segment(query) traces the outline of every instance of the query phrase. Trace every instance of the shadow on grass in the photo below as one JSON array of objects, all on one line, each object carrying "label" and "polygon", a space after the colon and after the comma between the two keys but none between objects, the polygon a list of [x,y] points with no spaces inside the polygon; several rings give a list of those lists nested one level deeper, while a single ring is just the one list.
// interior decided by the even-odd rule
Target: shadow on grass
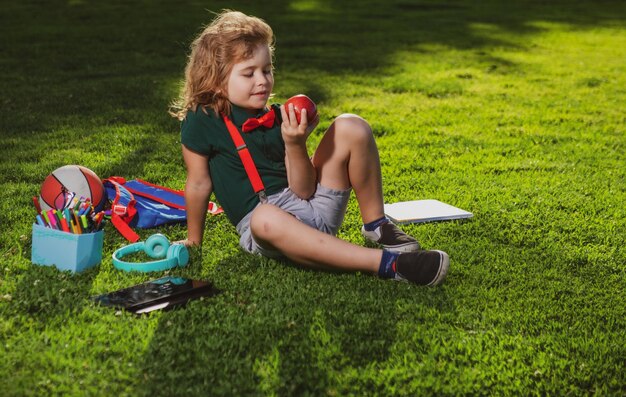
[{"label": "shadow on grass", "polygon": [[533,34],[541,29],[537,22],[563,23],[581,29],[607,24],[623,24],[626,14],[626,4],[619,1],[542,2],[531,0],[519,2],[490,1],[477,3],[454,0],[440,2],[399,0],[388,2],[370,1],[350,2],[274,0],[267,6],[244,1],[182,4],[162,1],[145,7],[130,3],[107,3],[95,5],[80,1],[59,1],[46,3],[45,7],[32,3],[15,2],[3,7],[1,17],[6,44],[0,55],[1,80],[5,96],[1,123],[6,133],[21,135],[54,127],[72,116],[71,122],[86,125],[107,124],[114,120],[133,122],[157,119],[160,127],[175,133],[178,125],[164,113],[176,90],[171,83],[181,79],[189,43],[201,26],[209,22],[211,17],[207,7],[214,11],[231,8],[262,17],[273,26],[277,39],[276,63],[280,90],[280,73],[304,73],[289,88],[308,93],[317,101],[326,99],[323,87],[305,78],[307,69],[338,75],[377,73],[391,64],[397,51],[428,51],[432,44],[461,49],[474,49],[488,62],[499,62],[487,53],[490,48],[520,45],[497,37],[489,32],[501,32],[518,36]]},{"label": "shadow on grass", "polygon": [[137,390],[144,394],[235,395],[275,394],[280,395],[324,395],[342,386],[342,380],[375,365],[384,364],[389,358],[399,334],[403,335],[400,324],[415,317],[409,312],[423,306],[453,317],[454,308],[447,299],[445,289],[427,289],[351,273],[330,273],[301,269],[241,252],[217,264],[214,282],[224,293],[214,298],[191,302],[184,308],[161,313],[158,326],[139,366],[144,378]]}]

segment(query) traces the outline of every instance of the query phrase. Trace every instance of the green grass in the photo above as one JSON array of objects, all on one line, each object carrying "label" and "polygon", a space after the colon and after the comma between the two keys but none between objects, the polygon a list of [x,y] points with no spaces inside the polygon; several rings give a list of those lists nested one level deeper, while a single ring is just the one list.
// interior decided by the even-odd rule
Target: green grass
[{"label": "green grass", "polygon": [[[624,140],[626,129],[626,4],[619,1],[358,1],[272,1],[267,4],[241,0],[204,2],[11,2],[0,9],[1,154],[0,209],[0,395],[542,395],[626,394],[626,168]],[[296,93],[306,93],[318,103],[322,127],[311,137],[311,151],[336,114],[355,112],[370,120],[379,143],[386,202],[434,198],[474,212],[473,220],[405,226],[425,247],[446,250],[452,259],[446,284],[432,289],[384,281],[367,275],[314,272],[249,255],[238,250],[236,232],[223,215],[209,219],[202,257],[173,275],[210,279],[224,292],[217,297],[193,302],[183,309],[140,317],[92,305],[88,297],[161,276],[118,272],[108,258],[125,240],[107,224],[102,265],[76,275],[30,264],[32,197],[49,171],[66,164],[83,164],[101,176],[122,175],[181,189],[186,178],[179,147],[179,124],[165,113],[181,79],[189,43],[213,12],[228,6],[267,19],[277,34],[275,100],[281,101]],[[362,244],[358,208],[352,199],[340,237]],[[182,225],[140,231],[143,239],[158,230],[174,240],[186,235]]]}]

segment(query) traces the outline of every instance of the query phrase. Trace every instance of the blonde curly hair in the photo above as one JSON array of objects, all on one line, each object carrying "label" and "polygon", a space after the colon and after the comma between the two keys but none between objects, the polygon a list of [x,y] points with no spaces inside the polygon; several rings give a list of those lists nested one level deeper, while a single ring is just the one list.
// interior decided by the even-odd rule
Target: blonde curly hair
[{"label": "blonde curly hair", "polygon": [[223,10],[194,40],[190,46],[191,50],[185,70],[185,80],[178,99],[171,104],[169,113],[180,120],[185,118],[188,110],[196,111],[198,105],[206,112],[207,108],[211,109],[217,114],[224,113],[229,115],[231,110],[227,95],[227,88],[228,78],[234,64],[252,57],[255,49],[260,44],[268,44],[273,59],[274,47],[274,36],[271,27],[260,18],[249,16],[237,11]]}]

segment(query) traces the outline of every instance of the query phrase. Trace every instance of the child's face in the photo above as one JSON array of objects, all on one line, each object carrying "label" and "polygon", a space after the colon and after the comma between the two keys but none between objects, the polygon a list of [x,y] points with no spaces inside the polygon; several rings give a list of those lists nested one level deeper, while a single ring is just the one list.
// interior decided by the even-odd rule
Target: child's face
[{"label": "child's face", "polygon": [[272,90],[274,82],[272,68],[272,62],[269,47],[263,44],[256,47],[252,57],[234,65],[228,79],[227,89],[229,101],[238,106],[248,109],[263,109],[266,105]]}]

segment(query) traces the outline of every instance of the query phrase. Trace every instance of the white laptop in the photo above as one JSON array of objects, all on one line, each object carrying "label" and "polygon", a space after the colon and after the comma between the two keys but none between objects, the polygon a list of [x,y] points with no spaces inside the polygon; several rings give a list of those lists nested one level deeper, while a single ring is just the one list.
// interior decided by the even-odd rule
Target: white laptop
[{"label": "white laptop", "polygon": [[472,213],[434,199],[428,199],[426,200],[420,200],[401,202],[384,205],[385,215],[396,224],[438,221],[470,218],[474,215]]}]

